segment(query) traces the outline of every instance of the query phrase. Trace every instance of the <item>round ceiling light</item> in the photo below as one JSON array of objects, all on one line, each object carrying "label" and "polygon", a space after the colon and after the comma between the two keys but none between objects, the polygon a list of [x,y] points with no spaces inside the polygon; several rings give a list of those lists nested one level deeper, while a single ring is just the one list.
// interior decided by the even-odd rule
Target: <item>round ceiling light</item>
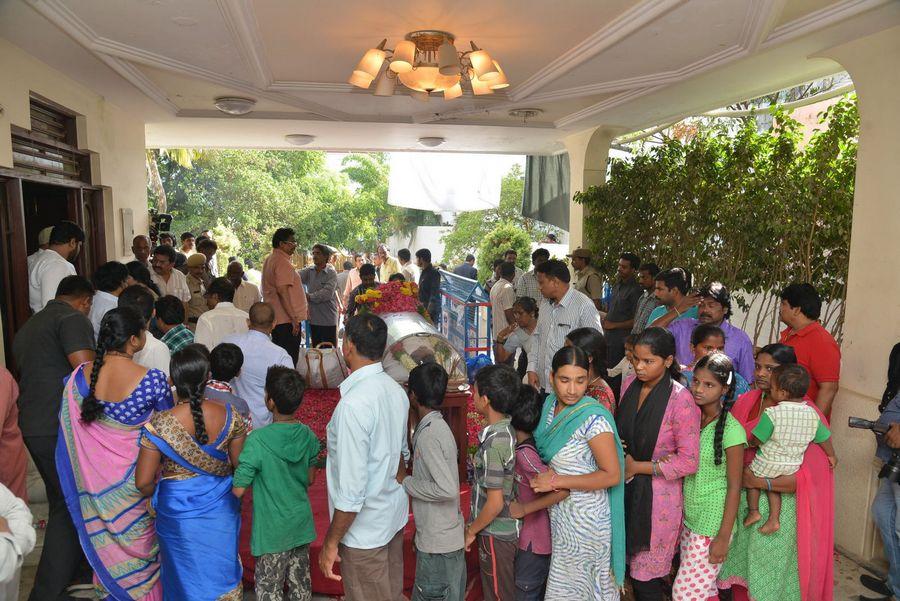
[{"label": "round ceiling light", "polygon": [[418,139],[419,144],[426,147],[433,148],[442,145],[445,141],[444,137],[423,137]]},{"label": "round ceiling light", "polygon": [[231,115],[244,115],[252,111],[256,103],[255,99],[240,97],[219,97],[214,100],[215,107],[222,112]]},{"label": "round ceiling light", "polygon": [[285,136],[285,141],[293,145],[298,146],[303,146],[308,144],[315,140],[316,136],[307,134],[289,134]]}]

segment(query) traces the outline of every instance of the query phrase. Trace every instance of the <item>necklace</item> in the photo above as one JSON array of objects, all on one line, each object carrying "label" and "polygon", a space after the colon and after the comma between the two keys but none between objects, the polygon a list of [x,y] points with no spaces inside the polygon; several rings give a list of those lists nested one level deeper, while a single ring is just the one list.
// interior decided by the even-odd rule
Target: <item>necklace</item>
[{"label": "necklace", "polygon": [[130,354],[117,351],[107,351],[106,354],[108,356],[113,356],[124,357],[129,359],[133,359],[134,354]]}]

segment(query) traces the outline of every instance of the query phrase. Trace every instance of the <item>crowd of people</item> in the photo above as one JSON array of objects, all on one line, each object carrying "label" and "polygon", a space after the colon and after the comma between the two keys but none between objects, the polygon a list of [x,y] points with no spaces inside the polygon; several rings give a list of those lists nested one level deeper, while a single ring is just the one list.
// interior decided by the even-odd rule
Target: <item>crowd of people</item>
[{"label": "crowd of people", "polygon": [[[382,370],[388,328],[379,316],[356,309],[355,296],[380,281],[417,280],[422,303],[440,324],[440,276],[428,249],[391,251],[380,244],[371,263],[354,254],[338,274],[328,245],[312,246],[312,264],[299,270],[290,261],[298,246],[292,229],[279,228],[255,284],[250,268],[231,260],[223,278],[215,273],[216,242],[208,236],[162,236],[154,249],[144,235],[133,240],[134,262],[101,264],[89,281],[71,266],[85,237],[77,225],[65,222],[51,228],[44,247],[29,259],[29,297],[34,313],[17,334],[12,347],[19,381],[0,368],[0,399],[7,416],[0,434],[0,542],[11,539],[17,567],[34,542],[24,480],[27,447],[46,486],[50,513],[31,600],[63,599],[86,580],[106,599],[241,599],[240,510],[247,489],[253,490],[251,552],[256,558],[257,599],[310,599],[310,569],[342,582],[346,599],[397,600],[403,589],[403,534],[411,505],[416,525],[416,570],[413,599],[464,599],[467,579],[465,551],[476,550],[484,599],[619,599],[626,582],[636,600],[707,600],[729,589],[735,600],[830,600],[833,586],[833,468],[837,461],[828,420],[840,377],[840,348],[818,320],[822,302],[812,285],[797,283],[780,291],[781,341],[758,348],[731,318],[731,295],[720,281],[694,287],[687,269],[660,267],[622,252],[614,282],[607,286],[586,248],[572,251],[570,266],[538,247],[528,273],[516,267],[512,249],[496,261],[489,281],[496,362],[474,374],[473,403],[484,422],[474,457],[468,520],[461,509],[456,439],[440,413],[449,376],[437,363],[412,368],[406,390]],[[315,567],[310,567],[310,545],[316,538],[307,490],[316,476],[320,442],[295,416],[307,385],[295,369],[306,321],[311,344],[337,343],[351,371],[327,428],[326,481],[331,518]],[[897,494],[889,481],[881,497],[879,527],[896,550],[896,516],[886,508]],[[900,350],[895,349],[882,417],[897,418]],[[900,423],[881,440],[885,450],[900,447]],[[896,581],[872,581],[867,585],[897,594]],[[454,272],[476,277],[471,256]]]}]

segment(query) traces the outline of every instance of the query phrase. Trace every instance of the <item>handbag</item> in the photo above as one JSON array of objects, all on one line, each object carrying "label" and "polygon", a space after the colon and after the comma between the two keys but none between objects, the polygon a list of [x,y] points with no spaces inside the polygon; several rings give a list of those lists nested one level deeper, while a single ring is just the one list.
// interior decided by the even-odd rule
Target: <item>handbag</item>
[{"label": "handbag", "polygon": [[322,342],[314,348],[301,348],[296,368],[305,381],[308,388],[319,389],[337,389],[350,373],[345,363],[342,353],[329,342]]}]

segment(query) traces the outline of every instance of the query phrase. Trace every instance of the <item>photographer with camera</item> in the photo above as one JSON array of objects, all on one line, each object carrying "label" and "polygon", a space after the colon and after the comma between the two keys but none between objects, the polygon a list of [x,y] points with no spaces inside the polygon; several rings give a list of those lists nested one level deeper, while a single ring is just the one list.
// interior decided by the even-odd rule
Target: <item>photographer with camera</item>
[{"label": "photographer with camera", "polygon": [[880,597],[870,597],[860,596],[861,601],[900,599],[900,482],[900,400],[900,342],[893,347],[890,354],[888,370],[888,381],[879,407],[880,415],[878,420],[870,426],[876,433],[878,441],[876,456],[886,464],[879,474],[879,487],[872,506],[873,518],[882,538],[885,554],[890,566],[887,579],[883,580],[864,574],[860,578],[861,583],[869,589],[884,596]]}]

